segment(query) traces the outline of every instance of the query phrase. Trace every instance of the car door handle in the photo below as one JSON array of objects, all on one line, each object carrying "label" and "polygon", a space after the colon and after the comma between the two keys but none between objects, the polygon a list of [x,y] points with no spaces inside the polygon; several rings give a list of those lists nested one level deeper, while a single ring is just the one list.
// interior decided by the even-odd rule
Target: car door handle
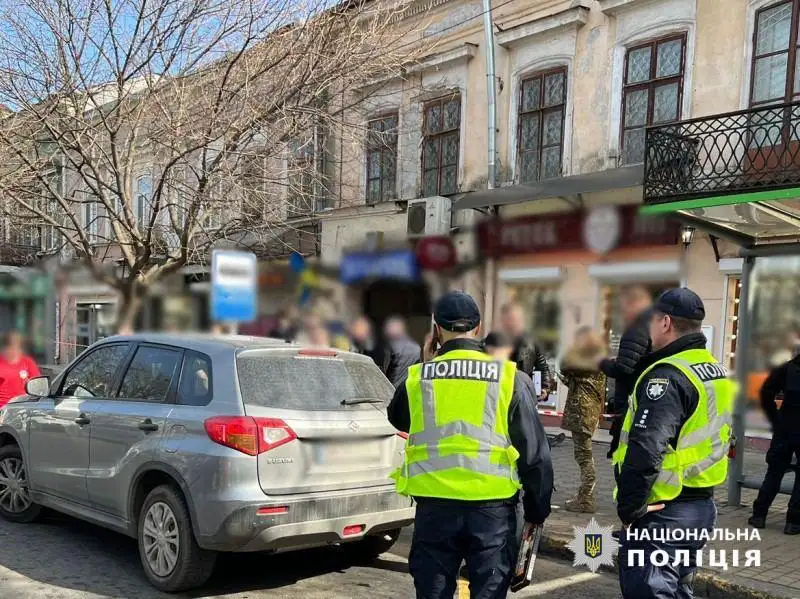
[{"label": "car door handle", "polygon": [[146,419],[138,425],[139,429],[146,432],[154,432],[158,430],[159,426],[151,421],[150,419]]},{"label": "car door handle", "polygon": [[84,426],[90,424],[90,419],[84,414],[80,414],[79,416],[75,418],[74,422],[80,426]]}]

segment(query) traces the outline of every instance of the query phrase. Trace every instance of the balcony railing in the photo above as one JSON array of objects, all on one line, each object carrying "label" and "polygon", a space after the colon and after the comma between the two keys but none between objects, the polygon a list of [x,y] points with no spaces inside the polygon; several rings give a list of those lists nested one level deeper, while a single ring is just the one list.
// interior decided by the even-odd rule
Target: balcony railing
[{"label": "balcony railing", "polygon": [[800,187],[800,101],[789,104],[758,108],[694,119],[648,128],[645,141],[644,200],[651,204],[695,198],[710,197]]}]

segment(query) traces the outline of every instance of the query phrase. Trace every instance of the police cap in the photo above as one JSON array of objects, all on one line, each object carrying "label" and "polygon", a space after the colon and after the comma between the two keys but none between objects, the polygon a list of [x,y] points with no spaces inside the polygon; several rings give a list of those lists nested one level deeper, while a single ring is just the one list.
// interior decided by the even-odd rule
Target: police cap
[{"label": "police cap", "polygon": [[698,321],[702,321],[705,317],[705,311],[703,302],[697,294],[688,288],[672,288],[661,293],[654,303],[653,308],[657,311],[675,317]]},{"label": "police cap", "polygon": [[471,296],[461,291],[451,291],[442,296],[435,305],[434,316],[434,322],[444,329],[453,332],[466,332],[475,329],[480,323],[481,318],[479,308]]}]

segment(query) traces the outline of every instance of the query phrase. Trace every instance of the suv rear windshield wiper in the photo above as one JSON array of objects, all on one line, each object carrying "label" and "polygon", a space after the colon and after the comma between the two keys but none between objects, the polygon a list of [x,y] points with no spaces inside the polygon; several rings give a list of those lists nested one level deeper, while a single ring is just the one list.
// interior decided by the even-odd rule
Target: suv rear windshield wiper
[{"label": "suv rear windshield wiper", "polygon": [[371,404],[375,404],[384,403],[384,400],[379,399],[375,398],[353,398],[351,399],[345,399],[340,402],[340,405],[353,405],[364,404],[368,403]]}]

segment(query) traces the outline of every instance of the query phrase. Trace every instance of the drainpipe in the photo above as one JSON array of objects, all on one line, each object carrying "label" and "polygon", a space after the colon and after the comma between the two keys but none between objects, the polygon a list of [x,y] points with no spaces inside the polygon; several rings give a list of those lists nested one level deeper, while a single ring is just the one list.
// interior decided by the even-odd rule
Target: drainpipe
[{"label": "drainpipe", "polygon": [[[496,98],[495,49],[492,14],[491,0],[482,0],[484,23],[486,68],[487,82],[488,159],[487,164],[487,189],[494,189],[496,184]],[[487,331],[491,328],[493,319],[496,290],[496,265],[494,259],[488,259],[484,271],[485,279],[484,286],[485,294],[484,317],[484,326]],[[490,215],[495,216],[496,212],[494,208],[490,208]]]}]

